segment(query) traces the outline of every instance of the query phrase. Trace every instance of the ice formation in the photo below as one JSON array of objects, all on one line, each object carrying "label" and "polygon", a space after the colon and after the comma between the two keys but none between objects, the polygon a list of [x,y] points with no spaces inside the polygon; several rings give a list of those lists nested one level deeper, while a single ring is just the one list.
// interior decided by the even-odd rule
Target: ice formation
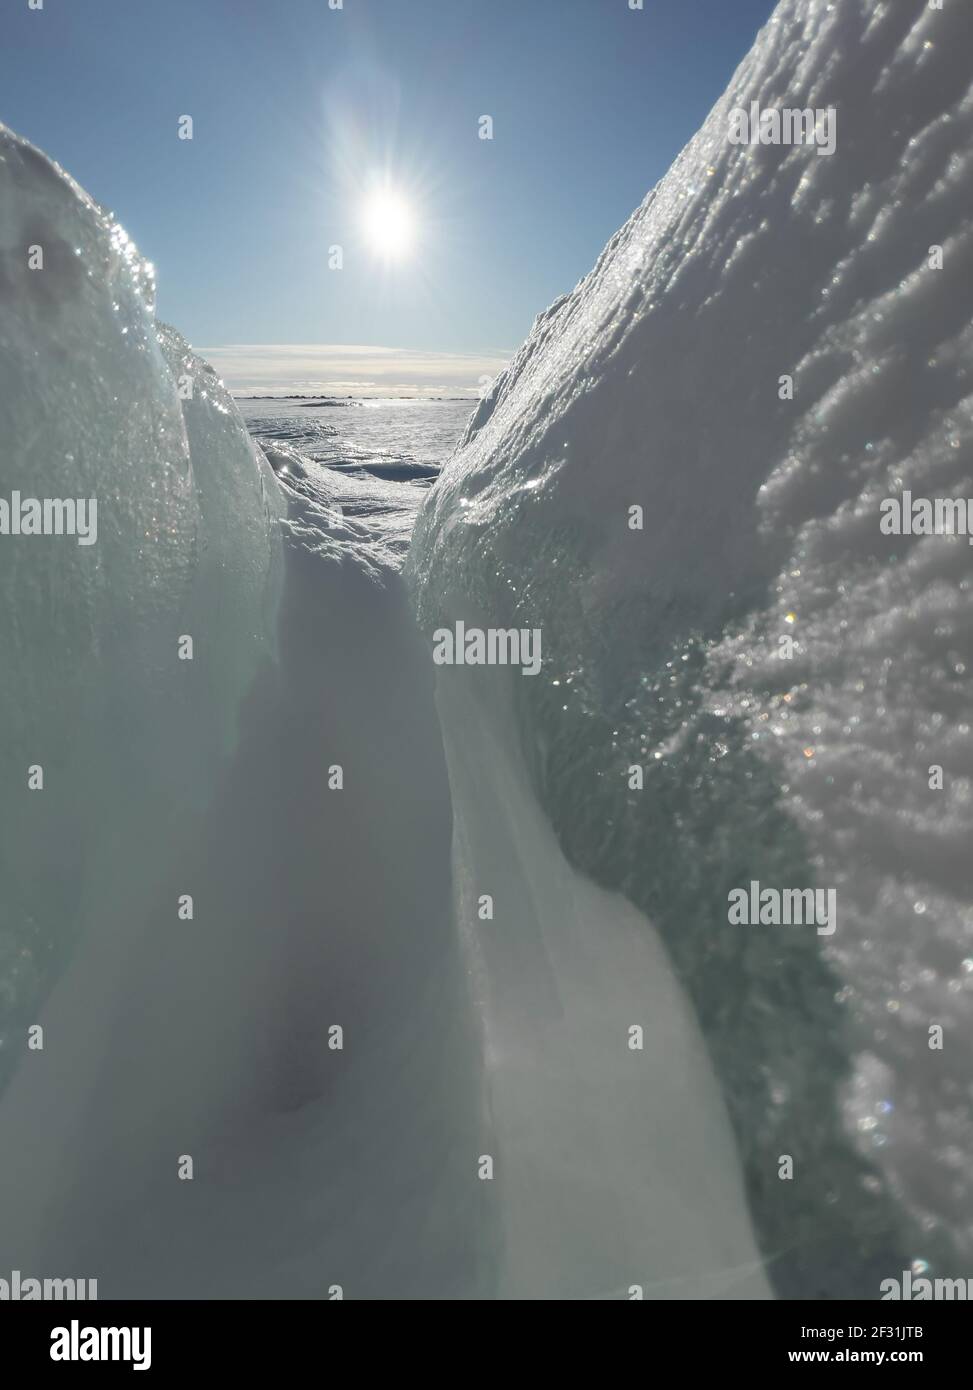
[{"label": "ice formation", "polygon": [[[551,821],[566,862],[606,890],[623,893],[652,922],[695,1009],[733,1124],[767,1276],[781,1295],[875,1297],[882,1275],[916,1258],[961,1277],[973,1252],[970,1094],[973,987],[971,932],[970,550],[965,537],[881,535],[880,502],[905,490],[927,498],[970,496],[973,225],[971,219],[973,9],[914,0],[783,0],[702,129],[574,291],[539,316],[527,341],[480,408],[419,517],[410,562],[426,631],[457,621],[543,629],[545,664],[538,680],[485,684],[445,669],[437,677],[459,829],[486,797],[469,747],[490,740],[492,766],[530,767],[530,792]],[[506,1067],[508,1045],[530,1035],[532,1063],[563,1064],[559,1032],[582,1039],[595,971],[608,973],[610,945],[602,924],[568,895],[551,917],[549,903],[517,920],[519,1011],[511,1004],[510,955],[484,963],[487,1028],[498,1036],[496,1122],[520,1159],[533,1148],[534,1173],[517,1173],[523,1196],[561,1177],[558,1115],[518,1109],[521,1057]],[[729,926],[727,892],[750,882],[837,889],[841,925],[828,940],[802,928]],[[751,106],[836,112],[836,151],[730,141],[731,113]],[[654,1008],[645,970],[627,976],[624,1008],[602,1016],[614,1047],[623,1019],[640,1024]],[[476,864],[476,881],[508,875],[484,824],[456,853]],[[570,1099],[578,1117],[611,1081],[586,1047]],[[630,1102],[653,1116],[659,1068],[644,1060],[646,1085]],[[570,933],[590,936],[591,962],[557,951]],[[604,1129],[576,1141],[594,1167]],[[539,1231],[526,1220],[511,1235],[537,1248]],[[779,1179],[780,1155],[793,1157],[795,1178]],[[644,790],[630,790],[630,767],[644,767]],[[632,1140],[627,1162],[638,1166],[647,1151]],[[530,881],[517,841],[506,850]]]},{"label": "ice formation", "polygon": [[[53,535],[6,537],[0,549],[0,719],[0,850],[5,916],[0,937],[3,1062],[11,1056],[9,1028],[25,1025],[84,924],[117,923],[139,902],[154,874],[153,847],[166,842],[171,820],[203,808],[221,755],[232,748],[239,700],[259,667],[272,655],[281,566],[276,518],[282,507],[272,473],[250,441],[226,391],[174,332],[154,322],[154,276],[119,224],[32,146],[0,128],[0,495],[97,500],[98,543],[81,546]],[[42,768],[43,792],[28,795],[28,768]],[[194,638],[194,660],[179,660],[180,638]]]},{"label": "ice formation", "polygon": [[[969,550],[964,537],[882,535],[879,505],[887,495],[969,496],[973,11],[916,0],[784,0],[704,127],[575,291],[543,313],[422,508],[407,566],[426,640],[417,634],[398,572],[419,493],[403,483],[342,477],[280,445],[253,448],[230,398],[178,335],[154,322],[150,273],[119,226],[40,153],[4,130],[0,144],[0,493],[98,499],[99,539],[3,537],[0,779],[2,1055],[12,1076],[0,1100],[0,1270],[96,1279],[106,1295],[591,1298],[877,1297],[880,1282],[919,1258],[956,1277],[970,1257],[970,929]],[[430,635],[455,623],[541,631],[544,664],[530,681],[507,668],[433,666]],[[727,894],[749,882],[837,890],[836,933],[729,924]],[[730,141],[731,110],[834,109],[836,151]],[[43,1051],[23,1043],[35,1022],[44,1027]]]}]

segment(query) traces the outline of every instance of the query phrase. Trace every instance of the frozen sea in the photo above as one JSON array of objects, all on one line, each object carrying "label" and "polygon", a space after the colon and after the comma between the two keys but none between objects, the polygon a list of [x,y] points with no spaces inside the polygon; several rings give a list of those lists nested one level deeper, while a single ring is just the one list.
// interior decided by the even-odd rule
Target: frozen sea
[{"label": "frozen sea", "polygon": [[339,403],[317,404],[309,400],[240,398],[237,403],[251,433],[260,443],[286,443],[306,457],[342,472],[394,481],[413,482],[424,489],[430,485],[455,447],[477,403],[475,399],[346,398]]},{"label": "frozen sea", "polygon": [[470,399],[374,398],[345,398],[320,402],[298,399],[243,399],[237,401],[247,426],[268,459],[287,496],[289,516],[285,529],[301,544],[340,562],[351,553],[374,579],[403,565],[419,508],[460,439],[478,402]]}]

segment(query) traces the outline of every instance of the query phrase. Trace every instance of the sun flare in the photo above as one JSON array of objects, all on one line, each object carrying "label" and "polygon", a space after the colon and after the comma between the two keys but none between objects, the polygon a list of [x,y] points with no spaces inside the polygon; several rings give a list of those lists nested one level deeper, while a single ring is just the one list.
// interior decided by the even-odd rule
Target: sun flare
[{"label": "sun flare", "polygon": [[363,225],[366,238],[371,248],[376,254],[389,261],[403,259],[411,250],[415,234],[415,221],[412,209],[406,199],[392,188],[382,188],[372,193],[365,202],[363,213]]}]

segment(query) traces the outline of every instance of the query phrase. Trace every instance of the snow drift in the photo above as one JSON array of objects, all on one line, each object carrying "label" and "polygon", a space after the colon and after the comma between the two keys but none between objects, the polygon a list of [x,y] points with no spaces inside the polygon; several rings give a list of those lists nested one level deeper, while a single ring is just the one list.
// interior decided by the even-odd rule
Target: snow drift
[{"label": "snow drift", "polygon": [[[880,503],[909,489],[916,497],[969,497],[973,445],[973,10],[919,0],[783,0],[713,113],[661,183],[608,245],[592,273],[540,317],[528,340],[477,410],[462,444],[419,514],[409,565],[425,630],[459,620],[542,630],[545,662],[539,679],[443,668],[437,674],[457,823],[484,798],[463,748],[489,740],[496,765],[530,768],[530,794],[548,815],[567,863],[605,889],[622,893],[658,931],[683,982],[721,1082],[768,1276],[783,1295],[877,1297],[880,1280],[914,1260],[931,1260],[944,1274],[967,1273],[971,1244],[970,551],[964,536],[883,536]],[[587,911],[590,955],[555,953],[559,933],[577,933],[571,899],[531,917],[501,960],[486,960],[481,989],[489,1033],[557,1069],[565,1029],[581,1050],[574,1166],[595,1170],[604,1129],[586,1130],[582,1117],[605,1086],[628,1084],[624,1024],[643,1024],[654,1009],[646,965],[616,1013],[596,976],[610,968],[611,939]],[[497,1060],[495,1117],[513,1160],[533,1151],[534,1169],[517,1175],[525,1205],[532,1184],[555,1188],[565,1150],[556,1115],[518,1105],[523,1064]],[[806,928],[730,926],[727,893],[735,886],[835,887],[840,926],[827,940]],[[733,109],[836,111],[836,151],[730,142]],[[655,1109],[666,1068],[681,1065],[677,1035],[659,1039],[627,1104],[665,1124]],[[472,842],[457,843],[458,879],[471,863],[476,892],[510,871],[496,859],[482,809]],[[544,1232],[571,1221],[584,1186],[561,1190],[562,1211],[538,1216]],[[699,1178],[682,1197],[714,1212],[727,1206]],[[473,921],[481,951],[500,955],[503,930]],[[653,1163],[630,1134],[624,1163],[630,1175]],[[583,1030],[598,1032],[614,1061],[594,1062]],[[630,790],[630,768],[644,768],[644,789]],[[795,1176],[782,1181],[781,1156],[791,1156]]]}]

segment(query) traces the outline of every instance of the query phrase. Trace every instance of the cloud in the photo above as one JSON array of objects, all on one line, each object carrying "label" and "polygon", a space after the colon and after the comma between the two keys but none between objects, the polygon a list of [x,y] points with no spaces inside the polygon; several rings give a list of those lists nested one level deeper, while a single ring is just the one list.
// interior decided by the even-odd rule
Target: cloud
[{"label": "cloud", "polygon": [[465,355],[359,345],[238,344],[198,348],[198,353],[212,365],[234,395],[320,394],[373,396],[402,395],[435,396],[478,396],[485,379],[493,379],[509,360],[510,354]]}]

